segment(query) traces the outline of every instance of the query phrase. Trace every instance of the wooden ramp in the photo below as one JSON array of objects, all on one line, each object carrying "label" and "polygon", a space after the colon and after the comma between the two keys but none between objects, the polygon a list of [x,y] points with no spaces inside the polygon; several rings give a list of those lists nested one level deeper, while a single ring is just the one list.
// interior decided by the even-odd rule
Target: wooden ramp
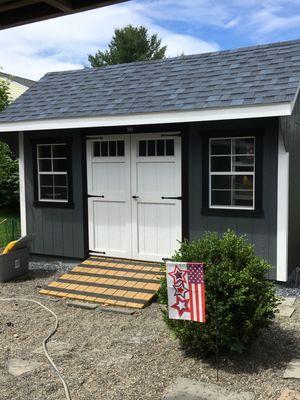
[{"label": "wooden ramp", "polygon": [[159,264],[141,262],[116,259],[109,259],[93,256],[83,262],[40,291],[41,294],[85,301],[89,301],[104,304],[111,306],[120,306],[136,308],[143,308],[151,302],[160,286],[159,278],[164,274]]}]

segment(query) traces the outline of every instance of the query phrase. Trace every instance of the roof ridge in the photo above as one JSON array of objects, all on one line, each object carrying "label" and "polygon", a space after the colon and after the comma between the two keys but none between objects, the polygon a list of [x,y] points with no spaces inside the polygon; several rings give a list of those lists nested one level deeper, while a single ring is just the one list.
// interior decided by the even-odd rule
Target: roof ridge
[{"label": "roof ridge", "polygon": [[0,71],[0,77],[6,77],[4,78],[15,80],[17,82],[18,80],[32,84],[36,83],[36,81],[26,78],[17,75],[11,74],[10,74]]},{"label": "roof ridge", "polygon": [[218,55],[222,56],[222,55],[259,50],[260,49],[276,47],[282,47],[294,44],[300,43],[300,39],[294,39],[294,40],[275,42],[268,43],[256,45],[246,46],[231,49],[227,49],[209,52],[199,53],[169,57],[162,59],[137,61],[117,64],[102,66],[104,67],[85,67],[76,69],[59,71],[48,72],[44,76],[72,73],[78,73],[87,72],[87,73],[106,70],[108,69],[125,68],[129,66],[134,66],[136,65],[141,66],[145,64],[149,65],[149,63],[154,64],[164,63],[181,60],[185,60],[193,58],[203,57],[210,57]]}]

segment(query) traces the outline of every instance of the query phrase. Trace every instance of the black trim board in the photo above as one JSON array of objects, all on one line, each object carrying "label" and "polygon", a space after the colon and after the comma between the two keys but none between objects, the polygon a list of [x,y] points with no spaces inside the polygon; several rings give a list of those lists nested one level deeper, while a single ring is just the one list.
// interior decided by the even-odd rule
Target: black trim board
[{"label": "black trim board", "polygon": [[[46,139],[43,138],[39,139],[35,138],[31,140],[33,171],[33,178],[34,198],[33,205],[34,207],[53,208],[58,208],[62,209],[65,208],[70,209],[74,208],[73,195],[73,173],[72,175],[73,167],[72,163],[73,161],[73,140],[71,136],[66,136],[63,138],[60,136],[54,135],[56,136],[50,136]],[[52,202],[42,201],[38,200],[38,184],[37,179],[38,175],[37,166],[37,145],[42,144],[52,144],[55,143],[67,143],[67,165],[68,187],[68,202]]]},{"label": "black trim board", "polygon": [[82,171],[82,190],[83,218],[83,224],[84,246],[84,253],[86,258],[90,257],[89,256],[89,240],[88,221],[89,217],[88,212],[88,200],[87,177],[87,171],[86,148],[86,134],[80,131],[81,143],[81,149]]},{"label": "black trim board", "polygon": [[[239,217],[262,218],[264,217],[262,192],[263,194],[263,138],[265,134],[265,129],[255,129],[255,132],[242,129],[238,130],[211,131],[201,132],[202,140],[202,171],[203,169],[202,178],[202,207],[201,211],[202,215],[228,217]],[[248,136],[255,137],[255,209],[253,210],[232,209],[228,208],[227,209],[217,208],[209,208],[209,138],[228,137],[246,137]]]}]

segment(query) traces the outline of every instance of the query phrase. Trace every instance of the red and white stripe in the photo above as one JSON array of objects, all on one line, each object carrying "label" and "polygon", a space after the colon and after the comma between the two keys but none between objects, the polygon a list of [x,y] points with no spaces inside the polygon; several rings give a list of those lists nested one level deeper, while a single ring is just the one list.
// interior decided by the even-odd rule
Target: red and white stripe
[{"label": "red and white stripe", "polygon": [[206,322],[205,299],[205,290],[203,282],[202,284],[189,284],[190,301],[191,319],[191,320],[204,323]]}]

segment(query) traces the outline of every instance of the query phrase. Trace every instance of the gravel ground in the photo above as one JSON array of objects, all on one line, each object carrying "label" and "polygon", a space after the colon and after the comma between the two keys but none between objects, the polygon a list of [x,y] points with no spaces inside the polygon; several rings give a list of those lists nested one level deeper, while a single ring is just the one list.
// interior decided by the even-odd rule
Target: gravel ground
[{"label": "gravel ground", "polygon": [[[50,352],[67,381],[73,400],[160,400],[164,391],[178,376],[216,383],[216,374],[215,365],[186,355],[180,348],[179,343],[172,338],[161,318],[158,303],[153,305],[132,315],[125,315],[67,307],[64,300],[56,302],[38,295],[38,289],[53,279],[63,271],[70,268],[73,264],[52,263],[41,263],[37,261],[31,264],[30,278],[10,283],[0,284],[0,297],[20,297],[41,298],[43,302],[58,314],[60,322],[59,330],[51,340]],[[64,394],[60,382],[41,351],[41,343],[53,324],[51,317],[36,305],[18,303],[1,303],[0,322],[0,400],[53,400],[64,399]],[[256,400],[277,399],[284,387],[300,391],[300,382],[296,380],[283,380],[283,374],[288,362],[299,354],[300,332],[300,299],[296,298],[296,311],[290,319],[277,319],[272,328],[264,333],[247,355],[240,359],[230,360],[222,359],[220,363],[220,385],[231,390],[255,392]],[[15,357],[42,363],[38,369],[20,377],[13,377],[7,371],[7,360]]]}]

